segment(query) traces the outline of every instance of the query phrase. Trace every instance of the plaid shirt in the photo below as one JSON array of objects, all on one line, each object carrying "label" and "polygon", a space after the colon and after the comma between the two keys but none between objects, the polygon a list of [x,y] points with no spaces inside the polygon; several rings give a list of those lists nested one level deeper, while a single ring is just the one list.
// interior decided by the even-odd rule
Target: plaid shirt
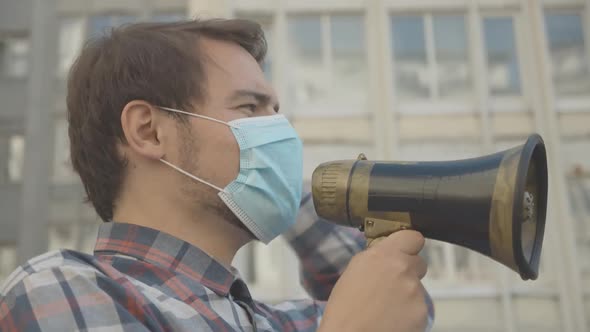
[{"label": "plaid shirt", "polygon": [[[315,331],[319,325],[325,303],[333,287],[352,256],[364,248],[365,240],[357,230],[340,227],[318,220],[309,195],[304,198],[296,226],[285,235],[301,260],[302,281],[312,298],[269,305],[253,300],[246,285],[234,270],[229,270],[198,248],[162,232],[135,225],[110,222],[101,226],[93,255],[67,250],[54,251],[32,259],[10,275],[0,293],[0,331],[172,331]],[[427,295],[430,311],[430,324],[433,316],[432,303]]]}]

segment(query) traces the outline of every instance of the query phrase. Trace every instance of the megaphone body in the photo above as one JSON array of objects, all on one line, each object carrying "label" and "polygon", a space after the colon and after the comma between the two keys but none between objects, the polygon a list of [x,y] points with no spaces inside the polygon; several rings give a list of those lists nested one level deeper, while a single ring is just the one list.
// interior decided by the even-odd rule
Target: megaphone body
[{"label": "megaphone body", "polygon": [[389,162],[369,161],[362,155],[356,160],[335,161],[322,164],[314,172],[312,178],[312,189],[314,205],[319,216],[338,224],[359,228],[364,231],[370,246],[376,240],[403,229],[415,229],[426,237],[463,246],[490,257],[519,273],[524,280],[537,278],[539,262],[543,239],[547,199],[547,164],[545,147],[540,135],[531,135],[525,144],[505,151],[478,158],[455,161],[431,162]]}]

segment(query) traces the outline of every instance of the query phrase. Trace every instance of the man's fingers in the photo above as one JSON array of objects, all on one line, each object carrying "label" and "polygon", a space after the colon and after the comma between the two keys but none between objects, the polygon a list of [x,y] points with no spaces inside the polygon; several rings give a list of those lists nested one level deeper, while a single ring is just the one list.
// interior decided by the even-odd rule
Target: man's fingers
[{"label": "man's fingers", "polygon": [[420,280],[424,278],[426,276],[427,272],[427,265],[425,260],[421,257],[417,255],[413,256],[410,256],[411,265],[413,266],[413,271],[415,271],[417,276]]},{"label": "man's fingers", "polygon": [[409,255],[417,255],[421,251],[424,246],[425,242],[424,236],[420,233],[416,231],[410,230],[404,230],[393,233],[373,246],[374,247],[380,250],[398,250],[403,252]]}]

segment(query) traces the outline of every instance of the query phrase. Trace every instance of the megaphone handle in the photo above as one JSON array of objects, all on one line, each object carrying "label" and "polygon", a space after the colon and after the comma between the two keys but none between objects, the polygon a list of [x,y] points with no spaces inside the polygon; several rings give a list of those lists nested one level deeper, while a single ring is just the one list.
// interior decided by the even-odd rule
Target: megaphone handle
[{"label": "megaphone handle", "polygon": [[403,230],[411,229],[411,225],[403,222],[373,218],[365,218],[363,230],[365,234],[367,241],[367,248],[369,248],[385,238],[391,234],[398,231]]}]

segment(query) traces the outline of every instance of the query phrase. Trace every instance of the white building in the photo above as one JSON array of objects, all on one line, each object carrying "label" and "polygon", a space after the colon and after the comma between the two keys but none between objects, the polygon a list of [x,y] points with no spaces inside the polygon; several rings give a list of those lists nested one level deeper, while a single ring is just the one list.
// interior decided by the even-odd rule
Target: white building
[{"label": "white building", "polygon": [[[110,1],[86,0],[54,0],[57,20],[53,91],[54,108],[47,119],[49,140],[37,142],[24,115],[26,107],[15,92],[31,74],[28,58],[33,48],[30,31],[0,27],[0,59],[3,67],[0,85],[0,109],[0,198],[18,191],[18,198],[0,202],[0,210],[19,212],[0,217],[0,225],[11,231],[0,237],[0,277],[15,267],[16,251],[33,252],[41,247],[68,247],[91,251],[98,220],[91,208],[82,204],[83,190],[68,164],[64,75],[86,38],[111,26],[138,20],[173,20],[196,15],[230,16],[254,19],[263,25],[271,48],[265,71],[278,91],[285,111],[305,141],[305,176],[309,179],[315,166],[324,161],[354,158],[363,151],[369,159],[434,160],[457,159],[486,154],[523,143],[527,135],[537,131],[544,136],[549,154],[550,178],[549,210],[540,278],[536,281],[521,282],[516,274],[480,255],[455,246],[431,241],[425,253],[431,267],[425,284],[435,299],[437,314],[435,331],[590,331],[590,3],[586,0],[176,0],[132,0]],[[243,249],[236,261],[259,298],[274,301],[304,294],[297,284],[297,260],[280,239],[269,247],[253,245]],[[27,188],[42,188],[47,195],[36,197],[38,216],[47,216],[49,235],[45,244],[17,234],[29,215],[14,202],[28,202]],[[48,179],[31,177],[35,170],[23,166],[23,160],[37,156],[24,147],[42,148],[45,143],[51,152],[46,163]],[[0,12],[14,9],[15,5],[0,1]],[[44,62],[33,55],[31,62]]]}]

